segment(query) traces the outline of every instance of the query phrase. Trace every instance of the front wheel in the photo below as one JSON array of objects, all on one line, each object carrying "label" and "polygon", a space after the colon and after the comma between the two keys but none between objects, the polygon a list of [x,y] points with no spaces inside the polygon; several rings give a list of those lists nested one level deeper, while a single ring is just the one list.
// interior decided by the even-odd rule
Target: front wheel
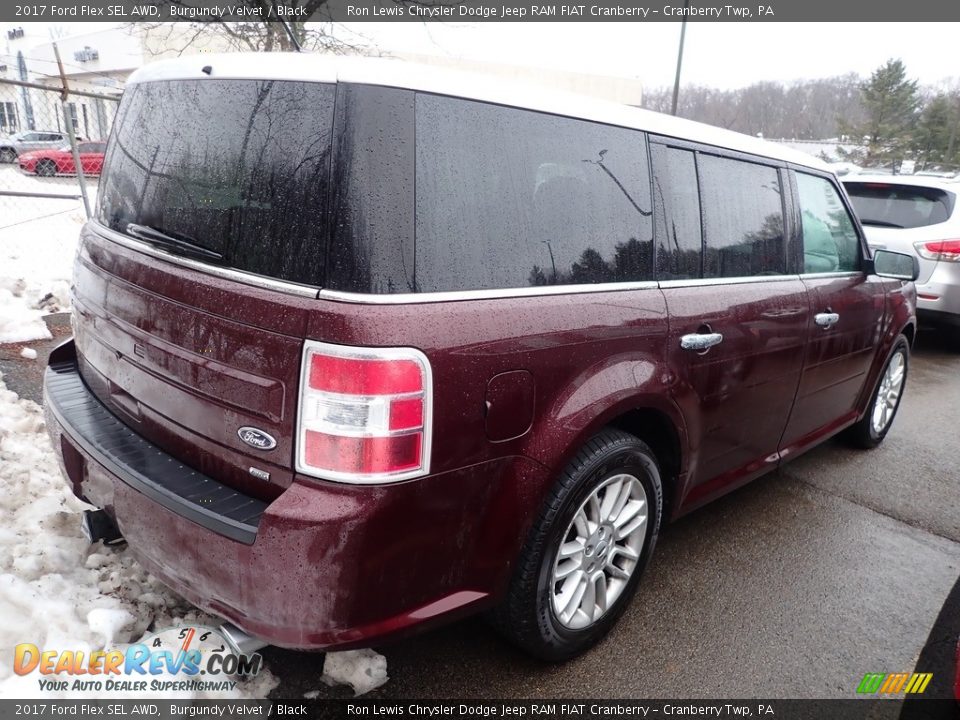
[{"label": "front wheel", "polygon": [[10,148],[2,148],[0,151],[0,163],[12,163],[16,161],[18,157],[16,151]]},{"label": "front wheel", "polygon": [[849,429],[847,436],[854,445],[867,449],[875,447],[883,441],[892,424],[900,405],[907,376],[909,361],[909,345],[905,337],[900,336],[881,374],[864,417]]},{"label": "front wheel", "polygon": [[660,524],[662,508],[662,487],[657,461],[648,446],[634,436],[615,430],[605,430],[590,440],[571,461],[550,492],[522,550],[505,602],[491,615],[494,624],[508,639],[533,655],[549,661],[564,661],[590,648],[608,632],[627,605],[652,554]]},{"label": "front wheel", "polygon": [[41,160],[36,166],[36,174],[45,177],[51,177],[56,175],[57,171],[57,166],[52,160]]}]

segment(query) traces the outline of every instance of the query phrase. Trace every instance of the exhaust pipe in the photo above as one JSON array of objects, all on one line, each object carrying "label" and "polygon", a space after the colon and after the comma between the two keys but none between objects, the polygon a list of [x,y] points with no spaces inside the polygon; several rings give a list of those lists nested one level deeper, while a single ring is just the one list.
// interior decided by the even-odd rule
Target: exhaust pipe
[{"label": "exhaust pipe", "polygon": [[109,546],[118,545],[125,541],[113,519],[102,509],[83,511],[81,518],[81,530],[91,544],[100,541]]},{"label": "exhaust pipe", "polygon": [[235,654],[244,655],[249,655],[268,645],[268,643],[258,638],[247,633],[232,623],[226,621],[218,630],[230,648]]}]

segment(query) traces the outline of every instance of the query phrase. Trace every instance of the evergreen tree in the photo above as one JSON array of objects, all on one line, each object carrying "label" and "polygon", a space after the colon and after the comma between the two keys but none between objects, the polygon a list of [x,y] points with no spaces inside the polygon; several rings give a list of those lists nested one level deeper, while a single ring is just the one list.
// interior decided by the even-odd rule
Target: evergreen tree
[{"label": "evergreen tree", "polygon": [[932,166],[946,166],[954,169],[960,162],[960,110],[960,94],[940,92],[929,100],[921,113],[914,136],[914,148],[920,169]]},{"label": "evergreen tree", "polygon": [[869,165],[892,165],[895,169],[908,153],[913,143],[913,131],[921,101],[917,81],[908,79],[903,61],[891,59],[872,73],[871,77],[860,85],[861,98],[865,114],[864,122],[844,127],[843,131],[850,139],[863,145],[864,149],[849,154],[850,159]]}]

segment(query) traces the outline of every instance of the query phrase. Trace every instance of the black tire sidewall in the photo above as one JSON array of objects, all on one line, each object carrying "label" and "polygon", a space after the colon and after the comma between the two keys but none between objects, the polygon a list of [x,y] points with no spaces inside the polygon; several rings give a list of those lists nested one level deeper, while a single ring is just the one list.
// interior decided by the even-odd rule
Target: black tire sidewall
[{"label": "black tire sidewall", "polygon": [[43,160],[38,163],[36,170],[36,174],[45,177],[52,177],[56,175],[56,166],[51,161]]},{"label": "black tire sidewall", "polygon": [[[598,456],[589,464],[579,470],[577,479],[567,492],[549,528],[543,550],[538,574],[536,608],[538,623],[543,640],[555,649],[554,654],[558,660],[575,655],[596,642],[606,634],[626,608],[652,556],[658,535],[662,510],[662,488],[659,471],[653,455],[644,443],[638,440],[621,440],[615,449]],[[609,477],[624,473],[632,474],[640,480],[647,495],[648,519],[644,544],[636,567],[624,590],[604,616],[594,624],[581,630],[572,630],[559,623],[554,613],[551,598],[552,589],[550,580],[560,544],[575,514],[589,494]]]}]

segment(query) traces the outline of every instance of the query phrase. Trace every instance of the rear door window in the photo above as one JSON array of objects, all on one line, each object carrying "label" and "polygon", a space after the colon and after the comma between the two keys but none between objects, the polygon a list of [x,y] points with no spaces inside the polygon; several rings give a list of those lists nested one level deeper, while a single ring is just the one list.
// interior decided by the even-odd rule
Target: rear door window
[{"label": "rear door window", "polygon": [[705,244],[703,277],[734,277],[784,274],[786,267],[782,196],[777,168],[756,163],[701,153],[698,158]]},{"label": "rear door window", "polygon": [[329,167],[335,92],[335,85],[286,81],[238,80],[184,80],[138,83],[125,90],[100,185],[99,221],[123,234],[130,224],[145,226],[221,255],[220,264],[267,276],[314,285],[323,283]]},{"label": "rear door window", "polygon": [[839,272],[858,271],[861,254],[859,240],[854,224],[843,203],[837,188],[827,179],[803,173],[796,173],[796,177],[801,216],[804,260],[804,273]]},{"label": "rear door window", "polygon": [[696,278],[701,277],[702,249],[701,214],[695,154],[691,151],[651,143],[651,152],[654,177],[653,192],[656,217],[656,233],[658,277],[665,280]]},{"label": "rear door window", "polygon": [[639,281],[652,279],[652,216],[649,175],[644,133],[638,131],[476,102],[419,94],[416,99],[416,285],[420,292],[527,287],[532,286]]},{"label": "rear door window", "polygon": [[844,184],[853,206],[862,223],[868,225],[897,228],[917,228],[945,222],[951,216],[956,196],[952,193],[940,189],[878,182],[845,182]]}]

